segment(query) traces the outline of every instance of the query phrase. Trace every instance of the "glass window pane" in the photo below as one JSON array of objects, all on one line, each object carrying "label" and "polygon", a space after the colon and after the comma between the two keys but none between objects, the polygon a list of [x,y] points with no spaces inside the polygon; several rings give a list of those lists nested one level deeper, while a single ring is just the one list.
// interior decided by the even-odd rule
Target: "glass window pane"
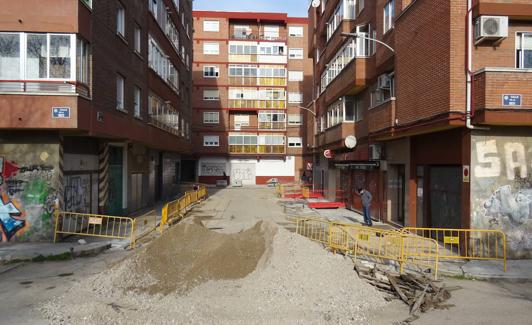
[{"label": "glass window pane", "polygon": [[20,62],[21,64],[20,55],[20,38],[19,34],[8,34],[0,33],[0,78],[5,79],[13,79],[15,80],[20,79]]},{"label": "glass window pane", "polygon": [[27,48],[26,71],[26,79],[30,79],[47,78],[47,51],[48,53],[47,44],[47,39],[46,35],[42,34],[27,34]]},{"label": "glass window pane", "polygon": [[50,35],[50,78],[70,78],[70,69],[71,65],[70,50],[70,35]]}]

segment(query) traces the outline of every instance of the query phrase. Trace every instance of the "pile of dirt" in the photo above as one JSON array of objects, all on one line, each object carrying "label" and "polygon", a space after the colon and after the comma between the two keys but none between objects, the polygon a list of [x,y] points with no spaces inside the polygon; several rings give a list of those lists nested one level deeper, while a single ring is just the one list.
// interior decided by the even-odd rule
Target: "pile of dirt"
[{"label": "pile of dirt", "polygon": [[248,230],[234,234],[222,234],[211,231],[198,224],[179,225],[168,231],[149,246],[107,271],[89,278],[73,286],[69,292],[40,306],[40,311],[52,324],[177,324],[366,324],[370,315],[386,305],[382,294],[360,279],[353,270],[352,262],[342,256],[330,254],[319,245],[269,222],[260,222]]},{"label": "pile of dirt", "polygon": [[127,262],[132,269],[129,273],[133,273],[136,278],[149,278],[153,280],[151,284],[141,281],[136,281],[125,289],[145,291],[151,294],[168,294],[172,292],[184,292],[204,282],[211,280],[226,280],[243,278],[255,270],[259,261],[264,254],[267,243],[271,243],[276,230],[260,222],[250,229],[236,234],[223,234],[211,231],[198,222],[178,225],[170,229],[150,245],[140,251]]}]

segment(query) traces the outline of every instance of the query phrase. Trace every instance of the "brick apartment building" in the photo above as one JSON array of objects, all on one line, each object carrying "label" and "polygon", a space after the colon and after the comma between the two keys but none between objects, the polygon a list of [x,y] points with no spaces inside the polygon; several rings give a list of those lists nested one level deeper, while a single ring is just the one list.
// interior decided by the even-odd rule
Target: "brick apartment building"
[{"label": "brick apartment building", "polygon": [[[532,77],[532,2],[528,0],[375,0],[324,0],[309,8],[310,33],[309,50],[315,66],[313,110],[317,111],[315,142],[313,146],[315,187],[328,189],[330,199],[344,200],[351,209],[360,209],[360,203],[355,191],[360,186],[373,193],[372,217],[376,219],[403,226],[503,229],[508,235],[509,254],[514,257],[532,257]],[[356,136],[357,146],[351,150],[344,145],[344,139],[350,135]],[[330,148],[335,156],[331,159],[324,158],[323,151]],[[363,37],[345,38],[343,32],[358,33]],[[390,46],[392,50],[370,39],[376,39]]]},{"label": "brick apartment building", "polygon": [[312,99],[312,61],[308,56],[307,36],[308,18],[295,18],[279,13],[257,13],[194,11],[194,51],[193,74],[193,134],[192,138],[195,154],[198,159],[199,182],[214,183],[218,180],[228,179],[230,184],[263,184],[273,177],[285,181],[299,180],[305,172],[305,162],[312,162],[312,156],[305,160],[303,150],[306,145],[306,132],[304,127],[308,112],[299,108]]},{"label": "brick apartment building", "polygon": [[181,169],[187,177],[194,179],[194,164],[185,160],[191,156],[190,130],[191,116],[192,0],[161,0],[139,1],[111,0],[87,0],[13,1],[1,0],[0,20],[0,205],[1,241],[51,239],[53,223],[51,212],[56,201],[67,211],[121,215],[143,208],[160,199],[177,194]]}]

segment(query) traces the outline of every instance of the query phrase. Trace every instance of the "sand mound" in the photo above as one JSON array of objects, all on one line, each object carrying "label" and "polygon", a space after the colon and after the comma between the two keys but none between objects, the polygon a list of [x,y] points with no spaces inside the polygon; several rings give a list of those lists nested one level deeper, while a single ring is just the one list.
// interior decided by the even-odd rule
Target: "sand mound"
[{"label": "sand mound", "polygon": [[243,278],[255,270],[259,261],[264,254],[267,243],[271,243],[276,230],[270,225],[259,222],[252,228],[236,234],[223,234],[212,231],[197,223],[178,225],[170,229],[146,248],[140,251],[127,262],[136,278],[151,278],[154,282],[148,285],[144,282],[136,282],[126,289],[136,289],[154,294],[160,293],[165,294],[176,291],[182,292],[209,280],[225,280]]},{"label": "sand mound", "polygon": [[[364,324],[368,322],[367,316],[386,304],[380,293],[356,276],[351,261],[341,256],[328,253],[319,245],[268,222],[261,223],[248,230],[237,234],[227,235],[215,233],[197,224],[178,225],[147,247],[110,270],[94,276],[76,285],[63,296],[52,300],[40,307],[41,312],[54,324],[62,323],[75,324],[311,324]],[[151,293],[164,293],[157,296]]]}]

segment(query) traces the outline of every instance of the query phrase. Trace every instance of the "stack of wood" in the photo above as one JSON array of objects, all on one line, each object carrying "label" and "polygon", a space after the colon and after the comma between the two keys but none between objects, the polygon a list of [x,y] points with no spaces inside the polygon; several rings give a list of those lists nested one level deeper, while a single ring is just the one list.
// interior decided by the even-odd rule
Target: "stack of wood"
[{"label": "stack of wood", "polygon": [[450,292],[461,288],[457,287],[447,287],[440,281],[433,280],[424,274],[410,273],[400,274],[385,270],[378,269],[376,265],[372,268],[360,265],[355,263],[355,269],[360,278],[364,279],[378,290],[387,294],[385,298],[389,301],[393,299],[399,299],[409,306],[411,316],[402,323],[409,323],[417,319],[419,312],[425,312],[431,309],[446,309],[454,305],[444,303],[451,297]]}]

